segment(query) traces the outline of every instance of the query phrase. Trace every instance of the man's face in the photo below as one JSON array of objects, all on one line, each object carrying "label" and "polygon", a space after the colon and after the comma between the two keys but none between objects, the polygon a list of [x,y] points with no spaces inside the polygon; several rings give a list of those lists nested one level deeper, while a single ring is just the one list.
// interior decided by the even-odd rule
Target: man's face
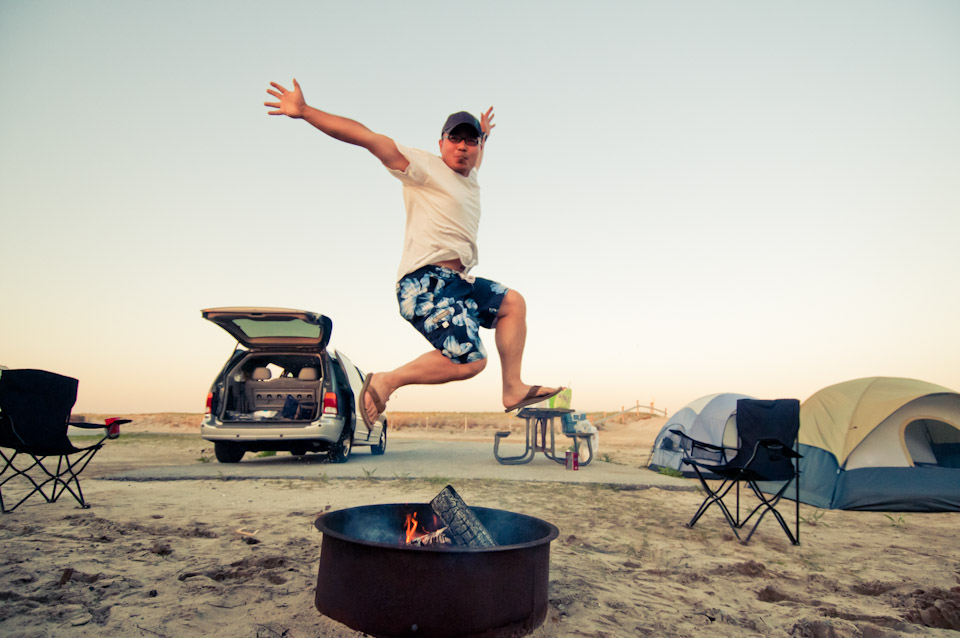
[{"label": "man's face", "polygon": [[[478,162],[481,147],[478,143],[472,146],[467,143],[479,139],[476,131],[471,125],[459,125],[440,139],[440,147],[441,157],[446,165],[455,171],[467,177]],[[456,142],[451,141],[450,137],[460,140]]]}]

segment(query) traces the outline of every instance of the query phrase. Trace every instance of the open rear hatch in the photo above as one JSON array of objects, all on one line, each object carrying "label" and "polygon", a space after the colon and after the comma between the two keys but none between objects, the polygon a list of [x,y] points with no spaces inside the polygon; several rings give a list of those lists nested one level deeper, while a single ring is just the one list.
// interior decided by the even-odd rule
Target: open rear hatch
[{"label": "open rear hatch", "polygon": [[306,424],[318,418],[326,406],[326,394],[333,396],[325,377],[323,352],[327,346],[332,328],[332,321],[324,315],[302,310],[282,308],[223,307],[202,310],[202,316],[225,330],[249,351],[224,372],[223,400],[218,411],[218,417],[225,422],[287,423],[297,421]]},{"label": "open rear hatch", "polygon": [[202,310],[202,317],[220,326],[247,348],[253,350],[294,349],[305,349],[320,350],[327,347],[332,329],[332,321],[326,316],[316,313],[302,310],[281,308],[223,307]]}]

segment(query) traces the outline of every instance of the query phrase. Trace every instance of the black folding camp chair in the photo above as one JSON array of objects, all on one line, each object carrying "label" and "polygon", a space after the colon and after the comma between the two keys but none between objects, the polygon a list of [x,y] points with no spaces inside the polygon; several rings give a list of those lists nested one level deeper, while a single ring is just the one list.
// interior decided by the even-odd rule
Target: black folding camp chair
[{"label": "black folding camp chair", "polygon": [[[799,401],[795,399],[764,400],[740,399],[737,403],[736,420],[739,444],[737,448],[718,446],[695,440],[679,430],[670,430],[681,437],[685,462],[692,466],[708,495],[687,525],[691,528],[712,505],[717,505],[737,538],[745,543],[749,542],[764,516],[770,511],[776,519],[793,545],[799,544],[799,472],[798,459],[802,457],[795,449],[799,428]],[[776,507],[792,483],[796,491],[794,498],[796,504],[794,534]],[[740,483],[746,483],[760,502],[744,519],[740,519]],[[734,513],[724,500],[733,489],[736,499]],[[740,532],[757,515],[756,520],[745,539],[741,539]],[[719,478],[720,484],[713,489],[708,482],[707,478]],[[765,483],[766,493],[758,484]]]},{"label": "black folding camp chair", "polygon": [[[48,503],[56,501],[65,491],[69,492],[83,508],[88,508],[80,486],[79,475],[108,439],[118,438],[120,424],[129,423],[129,419],[109,419],[103,424],[70,421],[70,413],[76,400],[78,384],[76,379],[41,370],[2,370],[0,374],[0,452],[4,465],[0,472],[0,509],[3,513],[12,512],[34,494],[40,494]],[[91,429],[104,429],[104,436],[96,444],[80,448],[76,447],[67,436],[69,426]],[[3,499],[4,485],[19,477],[29,483],[27,494],[12,507],[7,508]]]}]

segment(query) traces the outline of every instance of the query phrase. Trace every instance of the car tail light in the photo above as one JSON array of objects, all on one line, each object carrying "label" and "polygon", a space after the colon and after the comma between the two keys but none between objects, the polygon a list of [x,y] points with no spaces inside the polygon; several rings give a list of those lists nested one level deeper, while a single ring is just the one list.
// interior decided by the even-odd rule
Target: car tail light
[{"label": "car tail light", "polygon": [[211,415],[212,411],[213,393],[209,392],[206,398],[205,413],[207,416]]},{"label": "car tail light", "polygon": [[332,392],[328,392],[324,394],[323,403],[323,414],[338,414],[338,402],[336,393]]}]

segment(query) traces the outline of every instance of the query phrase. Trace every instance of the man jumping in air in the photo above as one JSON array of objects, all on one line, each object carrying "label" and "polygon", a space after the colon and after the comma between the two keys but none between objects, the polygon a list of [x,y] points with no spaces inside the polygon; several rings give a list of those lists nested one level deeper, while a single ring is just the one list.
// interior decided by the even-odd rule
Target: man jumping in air
[{"label": "man jumping in air", "polygon": [[292,91],[272,81],[268,93],[279,101],[264,103],[270,115],[281,115],[304,120],[332,138],[365,148],[381,161],[391,174],[402,182],[407,217],[403,249],[396,288],[401,315],[432,343],[433,350],[391,371],[367,375],[361,392],[362,414],[368,427],[375,423],[393,392],[401,387],[414,384],[439,384],[474,377],[486,367],[486,352],[478,335],[479,327],[494,329],[502,370],[502,401],[507,412],[551,398],[563,389],[526,385],[521,379],[521,365],[526,335],[526,302],[520,294],[496,282],[467,274],[478,264],[477,234],[481,215],[478,175],[486,142],[492,130],[493,107],[481,115],[480,121],[466,111],[450,115],[444,124],[439,143],[440,156],[396,144],[392,138],[374,132],[353,120],[327,113],[306,104],[300,85],[294,78]]}]

